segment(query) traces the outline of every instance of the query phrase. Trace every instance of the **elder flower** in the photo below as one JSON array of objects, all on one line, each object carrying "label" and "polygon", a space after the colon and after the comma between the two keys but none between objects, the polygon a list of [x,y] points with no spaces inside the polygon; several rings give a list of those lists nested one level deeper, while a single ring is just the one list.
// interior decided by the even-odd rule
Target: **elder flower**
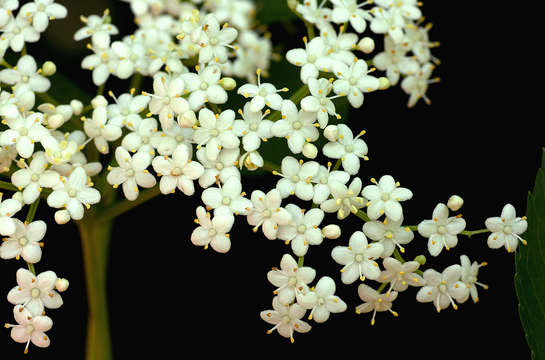
[{"label": "elder flower", "polygon": [[375,320],[376,312],[390,311],[389,312],[396,317],[399,316],[397,312],[391,310],[392,306],[392,302],[397,298],[398,293],[395,291],[390,292],[386,294],[379,294],[377,291],[365,284],[360,284],[358,288],[358,293],[361,299],[364,303],[356,307],[356,314],[367,313],[373,311],[373,315],[371,321],[371,325],[375,325]]},{"label": "elder flower", "polygon": [[252,106],[250,102],[244,105],[244,111],[239,109],[238,113],[242,116],[243,120],[235,120],[233,124],[233,131],[238,137],[242,137],[242,142],[244,150],[250,152],[257,150],[261,145],[261,141],[267,141],[272,136],[271,129],[273,122],[264,118],[270,113],[269,109],[262,114],[261,110],[255,111],[251,110]]},{"label": "elder flower", "polygon": [[[179,77],[171,78],[162,73],[158,73],[154,78],[153,84],[154,94],[149,94],[152,98],[149,104],[149,107],[151,114],[158,114],[162,129],[167,130],[174,125],[176,115],[180,115],[189,110],[189,106],[188,101],[181,97],[184,93],[185,84],[183,79]],[[142,95],[148,95],[145,91]]]},{"label": "elder flower", "polygon": [[236,215],[247,215],[250,210],[251,212],[252,202],[243,196],[246,194],[242,192],[242,185],[239,178],[233,176],[227,179],[223,185],[218,184],[218,187],[208,188],[203,191],[201,197],[203,202],[212,209],[222,208],[221,209]]},{"label": "elder flower", "polygon": [[281,173],[274,171],[273,174],[283,177],[277,183],[276,187],[280,192],[282,198],[286,198],[291,195],[294,195],[303,200],[307,201],[313,198],[314,192],[311,181],[318,171],[319,167],[318,163],[314,161],[310,161],[305,163],[302,160],[298,161],[293,157],[287,156],[282,160],[281,167]]},{"label": "elder flower", "polygon": [[294,258],[290,254],[285,254],[282,258],[280,264],[280,269],[274,268],[266,274],[268,279],[277,288],[273,293],[278,296],[278,300],[282,305],[287,305],[291,303],[300,295],[305,294],[308,289],[308,284],[314,280],[316,272],[313,268],[307,266],[299,267]]},{"label": "elder flower", "polygon": [[416,297],[417,301],[424,303],[432,301],[438,313],[452,304],[453,308],[457,311],[458,307],[454,301],[455,300],[459,301],[467,298],[469,290],[465,284],[460,279],[462,273],[462,269],[460,265],[455,264],[448,267],[444,270],[442,274],[432,269],[426,270],[423,275],[426,285],[419,290]]},{"label": "elder flower", "polygon": [[371,220],[376,220],[385,213],[387,217],[395,221],[399,221],[403,215],[402,208],[399,202],[411,199],[413,194],[409,189],[404,188],[389,175],[385,175],[380,178],[378,182],[372,177],[371,182],[377,185],[369,185],[364,188],[361,194],[368,199],[367,208],[368,206],[367,213]]},{"label": "elder flower", "polygon": [[206,144],[205,152],[206,156],[209,160],[215,160],[223,149],[235,149],[239,147],[240,141],[233,131],[233,126],[235,118],[235,113],[231,110],[226,110],[219,114],[215,114],[209,109],[204,108],[199,111],[199,126],[195,127],[195,131],[193,135],[194,142],[198,144],[197,149]]},{"label": "elder flower", "polygon": [[17,230],[15,220],[11,218],[22,208],[22,203],[14,199],[8,199],[2,200],[2,193],[0,193],[0,235],[10,236],[14,234]]},{"label": "elder flower", "polygon": [[22,304],[14,307],[13,314],[18,325],[9,324],[5,324],[5,328],[11,328],[11,336],[13,340],[19,343],[27,343],[24,352],[27,355],[30,342],[39,347],[44,348],[50,346],[50,338],[44,333],[52,328],[53,322],[48,316],[33,316]]},{"label": "elder flower", "polygon": [[320,245],[323,240],[323,236],[322,232],[318,227],[324,219],[324,212],[318,208],[314,208],[306,211],[293,204],[288,204],[285,209],[291,214],[292,222],[288,225],[281,226],[278,233],[278,238],[290,242],[294,254],[298,256],[305,256],[310,245]]},{"label": "elder flower", "polygon": [[414,238],[414,233],[407,227],[402,227],[403,217],[396,221],[386,218],[382,221],[369,221],[364,224],[362,229],[366,236],[375,241],[377,241],[383,245],[384,250],[380,257],[386,258],[393,254],[396,247],[403,253],[406,251],[402,245],[410,243]]},{"label": "elder flower", "polygon": [[336,212],[339,220],[346,218],[351,213],[357,213],[359,209],[365,206],[366,200],[362,197],[358,196],[362,187],[361,179],[358,178],[354,178],[348,187],[343,183],[336,181],[330,181],[329,186],[331,190],[332,199],[325,200],[319,207],[326,212],[331,213]]},{"label": "elder flower", "polygon": [[[479,268],[486,266],[487,265],[486,261],[479,264],[476,260],[472,264],[469,259],[465,254],[460,256],[462,272],[461,273],[461,281],[466,284],[469,289],[468,296],[471,295],[473,302],[476,303],[479,301],[477,286],[476,285],[480,286],[487,290],[488,286],[477,281],[478,271],[479,273]],[[464,302],[466,299],[463,299],[459,302]]]},{"label": "elder flower", "polygon": [[304,321],[300,320],[305,314],[306,310],[296,303],[291,305],[285,306],[279,301],[278,297],[274,297],[272,304],[273,310],[265,310],[260,313],[261,318],[268,323],[275,326],[266,332],[270,335],[275,329],[282,336],[290,339],[292,343],[294,342],[293,333],[295,332],[305,333],[311,330],[311,326]]},{"label": "elder flower", "polygon": [[56,309],[61,307],[63,303],[61,296],[54,290],[57,277],[53,271],[42,272],[36,276],[32,273],[24,268],[20,268],[16,273],[17,285],[8,294],[7,298],[9,302],[15,305],[22,304],[34,316],[41,315],[45,308],[52,309]]},{"label": "elder flower", "polygon": [[196,209],[197,217],[195,221],[199,226],[191,233],[191,242],[195,245],[204,247],[205,251],[209,245],[216,251],[222,253],[228,252],[231,246],[230,237],[228,233],[232,228],[234,221],[234,216],[230,213],[226,212],[216,213],[212,219],[211,214],[206,211],[204,207],[200,206]]},{"label": "elder flower", "polygon": [[438,256],[445,247],[447,251],[456,246],[458,242],[457,235],[465,229],[466,221],[459,216],[453,217],[449,217],[449,211],[446,205],[439,203],[435,208],[433,212],[433,218],[430,220],[423,220],[418,226],[418,232],[424,237],[429,238],[428,243],[428,250],[432,256]]},{"label": "elder flower", "polygon": [[160,183],[160,191],[164,194],[173,193],[176,187],[185,194],[189,196],[194,194],[195,190],[193,181],[199,178],[204,172],[204,168],[199,162],[191,160],[192,153],[191,148],[184,144],[180,144],[176,148],[173,153],[171,158],[167,156],[158,156],[154,158],[152,164],[154,169],[161,178]]},{"label": "elder flower", "polygon": [[314,288],[306,294],[302,296],[298,299],[298,303],[306,309],[311,309],[308,319],[313,320],[318,323],[322,323],[328,320],[331,313],[338,313],[346,311],[347,306],[345,302],[337,296],[334,295],[336,288],[335,283],[332,278],[325,276],[319,280]]},{"label": "elder flower", "polygon": [[148,153],[142,152],[138,152],[132,156],[122,147],[118,147],[115,153],[115,157],[119,167],[110,167],[107,178],[107,182],[115,188],[122,184],[123,193],[128,200],[133,201],[137,199],[139,194],[138,186],[149,188],[155,186],[156,180],[154,176],[149,173],[147,169],[151,163],[151,157]]},{"label": "elder flower", "polygon": [[35,30],[39,32],[45,31],[49,24],[49,20],[61,19],[67,17],[67,9],[63,5],[56,3],[52,0],[34,0],[34,1],[23,5],[20,9],[20,12],[28,18],[31,18],[31,22]]},{"label": "elder flower", "polygon": [[389,294],[392,289],[399,292],[405,291],[410,286],[419,287],[425,285],[423,278],[414,272],[419,268],[420,264],[415,261],[409,261],[402,263],[396,259],[388,257],[383,260],[383,265],[385,269],[381,273],[377,281],[384,283],[390,283],[390,287],[386,293]]},{"label": "elder flower", "polygon": [[214,104],[222,104],[227,102],[228,96],[226,92],[219,84],[221,76],[221,68],[217,65],[213,64],[206,66],[202,64],[195,67],[197,74],[190,72],[180,75],[186,84],[186,88],[191,94],[188,99],[189,104],[192,110],[196,111],[200,109],[206,102],[210,102]]},{"label": "elder flower", "polygon": [[336,94],[342,94],[346,95],[351,105],[355,108],[361,107],[364,101],[364,93],[375,91],[379,88],[379,81],[376,77],[369,75],[370,71],[365,61],[360,59],[358,60],[349,67],[345,64],[340,62],[333,63],[333,71],[338,79],[333,82],[333,89]]},{"label": "elder flower", "polygon": [[[273,84],[269,83],[261,83],[261,69],[257,69],[257,85],[251,84],[246,84],[238,88],[237,93],[244,96],[246,98],[252,98],[250,102],[249,110],[253,112],[260,112],[266,105],[275,110],[280,110],[283,99],[278,93],[288,91],[288,88],[277,90]],[[246,105],[245,107],[245,113],[246,111]]]},{"label": "elder flower", "polygon": [[24,204],[32,204],[40,195],[42,188],[53,188],[59,183],[59,174],[53,170],[47,170],[49,164],[44,153],[40,152],[35,153],[30,165],[27,165],[25,161],[20,161],[25,167],[14,172],[11,177],[11,182],[21,190],[24,188],[23,193],[22,191]]},{"label": "elder flower", "polygon": [[315,124],[317,118],[317,114],[312,112],[307,112],[303,110],[298,110],[296,105],[291,100],[285,100],[282,104],[281,110],[283,118],[273,123],[271,130],[272,135],[279,137],[285,137],[287,140],[288,146],[291,152],[295,154],[301,153],[306,142],[312,142],[317,140],[319,136],[319,132],[314,124]]},{"label": "elder flower", "polygon": [[276,189],[272,189],[266,194],[259,190],[254,190],[251,195],[251,199],[253,207],[247,216],[248,225],[254,226],[253,231],[256,232],[261,225],[264,234],[268,239],[273,240],[277,238],[279,225],[289,225],[292,219],[292,215],[284,208],[280,207],[282,199],[280,192]]},{"label": "elder flower", "polygon": [[336,142],[330,142],[324,145],[322,152],[328,157],[334,159],[341,159],[343,169],[350,175],[354,175],[358,173],[360,168],[360,158],[367,159],[368,148],[367,145],[360,137],[365,134],[365,131],[361,131],[356,137],[354,137],[351,129],[347,126],[343,124],[337,124],[338,132],[338,138]]},{"label": "elder flower", "polygon": [[40,220],[26,224],[17,219],[13,219],[16,228],[15,232],[8,237],[4,239],[0,247],[0,258],[5,259],[10,259],[14,258],[18,260],[20,257],[28,263],[36,263],[41,260],[42,252],[41,248],[44,244],[41,241],[45,235],[46,231],[46,223]]},{"label": "elder flower", "polygon": [[509,253],[515,251],[520,240],[525,246],[527,242],[519,236],[527,230],[528,224],[525,217],[516,217],[515,208],[510,204],[506,204],[503,209],[500,217],[496,217],[488,218],[485,223],[487,229],[492,232],[488,238],[487,243],[490,248],[496,249],[504,246]]}]

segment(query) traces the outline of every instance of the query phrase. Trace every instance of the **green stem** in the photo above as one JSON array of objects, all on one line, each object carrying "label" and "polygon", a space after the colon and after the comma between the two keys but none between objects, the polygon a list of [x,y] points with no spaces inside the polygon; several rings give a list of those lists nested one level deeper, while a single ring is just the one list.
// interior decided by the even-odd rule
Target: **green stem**
[{"label": "green stem", "polygon": [[96,96],[103,95],[105,87],[105,83],[101,85],[97,88],[97,94],[95,95],[98,95]]},{"label": "green stem", "polygon": [[300,256],[298,259],[298,266],[299,268],[303,267],[304,261],[304,256]]},{"label": "green stem", "polygon": [[38,93],[36,94],[38,98],[39,98],[45,103],[49,103],[55,106],[56,106],[60,104],[57,100],[47,93],[46,92],[44,93]]},{"label": "green stem", "polygon": [[[35,202],[31,204],[26,217],[25,222],[27,224],[32,222],[34,218],[40,201],[40,197],[38,197],[38,198]],[[33,264],[27,262],[28,269],[36,276],[36,272]]]},{"label": "green stem", "polygon": [[[299,104],[302,99],[310,93],[310,91],[308,87],[308,85],[303,85],[288,99],[290,100],[296,104]],[[282,116],[281,111],[277,110],[278,111],[275,111],[270,115],[268,119],[274,122],[275,121],[279,120]]]},{"label": "green stem", "polygon": [[387,283],[382,283],[380,287],[377,290],[377,291],[379,294],[383,291],[387,284],[390,284],[386,282]]},{"label": "green stem", "polygon": [[262,170],[270,172],[275,171],[279,171],[281,167],[267,160],[264,160],[264,163],[262,167],[261,168]]},{"label": "green stem", "polygon": [[138,94],[140,91],[141,86],[143,78],[143,76],[139,73],[135,73],[132,78],[130,84],[129,89],[135,89],[134,92]]},{"label": "green stem", "polygon": [[107,297],[106,292],[106,279],[108,259],[108,250],[110,242],[112,223],[108,222],[99,224],[96,223],[96,215],[90,213],[81,221],[77,223],[81,238],[85,271],[88,307],[88,318],[86,352],[86,360],[109,360],[113,359],[111,344],[109,325]]},{"label": "green stem", "polygon": [[133,201],[125,200],[120,201],[116,203],[112,206],[103,210],[100,215],[97,215],[96,223],[106,223],[112,220],[118,216],[124,213],[129,211],[145,202],[154,198],[161,194],[158,185],[156,187],[142,191],[139,195],[137,199]]},{"label": "green stem", "polygon": [[479,229],[481,230],[467,231],[463,231],[459,234],[464,235],[465,235],[469,238],[474,235],[484,233],[490,232],[490,230],[486,229]]},{"label": "green stem", "polygon": [[19,191],[17,187],[12,184],[12,183],[0,180],[0,189],[11,191],[15,191],[15,192]]},{"label": "green stem", "polygon": [[363,211],[359,210],[354,214],[361,219],[365,222],[371,221],[370,220],[370,219]]}]

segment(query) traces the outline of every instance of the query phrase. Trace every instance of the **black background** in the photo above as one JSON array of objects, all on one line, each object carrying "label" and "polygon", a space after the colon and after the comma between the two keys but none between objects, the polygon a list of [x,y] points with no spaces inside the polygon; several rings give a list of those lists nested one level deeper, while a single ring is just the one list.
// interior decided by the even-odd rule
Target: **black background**
[{"label": "black background", "polygon": [[[274,287],[266,281],[266,274],[290,249],[278,241],[268,241],[261,235],[255,235],[241,217],[232,232],[232,249],[226,256],[194,246],[189,242],[198,197],[189,198],[179,194],[158,198],[116,219],[111,252],[108,287],[115,358],[124,359],[150,351],[159,356],[210,356],[220,351],[225,356],[320,356],[328,349],[339,355],[392,358],[399,356],[422,359],[461,357],[472,359],[503,357],[508,349],[517,360],[530,358],[517,311],[517,300],[513,284],[514,255],[486,248],[486,235],[469,239],[462,237],[458,246],[425,264],[440,271],[466,254],[473,260],[489,262],[478,278],[491,287],[488,291],[480,290],[480,303],[466,302],[455,312],[451,307],[437,315],[433,305],[416,303],[414,288],[402,293],[394,304],[398,319],[387,313],[377,313],[376,326],[370,327],[370,315],[356,315],[353,308],[361,303],[357,293],[357,283],[347,286],[340,282],[339,266],[328,255],[335,245],[346,245],[350,233],[361,228],[361,221],[352,217],[342,223],[343,237],[310,249],[304,263],[317,269],[317,278],[327,275],[336,279],[337,293],[350,306],[345,313],[334,315],[324,324],[314,324],[309,334],[296,334],[294,344],[276,334],[264,334],[270,326],[259,318],[259,312],[271,308]],[[363,164],[360,175],[366,185],[370,178],[390,174],[414,192],[414,198],[403,205],[407,225],[429,218],[436,204],[457,193],[466,200],[461,212],[472,230],[483,228],[485,218],[499,215],[504,204],[514,204],[520,217],[525,212],[527,192],[532,189],[544,142],[538,123],[542,117],[533,111],[538,95],[529,88],[538,83],[539,70],[533,62],[532,21],[514,18],[506,7],[480,2],[471,3],[428,1],[423,6],[424,15],[435,24],[430,37],[442,45],[433,52],[443,62],[436,72],[443,82],[431,86],[428,94],[434,105],[419,104],[413,109],[406,109],[407,96],[398,88],[367,96],[364,106],[350,114],[350,124],[354,130],[366,129],[370,161]],[[33,359],[83,358],[87,307],[79,238],[74,225],[56,226],[49,210],[42,206],[36,217],[49,223],[43,259],[36,267],[38,272],[51,269],[70,280],[70,290],[63,294],[64,307],[48,313],[56,323],[49,333],[53,344],[47,349],[30,348]],[[69,40],[79,26],[78,14],[101,13],[106,6],[111,8],[113,21],[125,35],[133,30],[127,4],[121,2],[64,0],[71,18],[54,22],[46,33],[47,41],[29,46],[30,53],[42,60],[53,59],[85,89],[90,82],[90,72],[79,69],[85,42],[75,44]],[[15,272],[22,264],[4,260],[0,270],[0,292],[6,294],[15,284]],[[23,345],[13,343],[6,328],[0,338],[2,358],[23,358]],[[275,43],[289,42],[302,36],[279,24],[271,29]],[[246,179],[246,191],[257,188],[267,190],[272,187],[271,177]],[[409,258],[425,252],[426,240],[417,235],[407,252]],[[0,304],[0,320],[13,323],[12,306],[5,299]],[[270,81],[282,88],[282,82],[272,74]]]}]

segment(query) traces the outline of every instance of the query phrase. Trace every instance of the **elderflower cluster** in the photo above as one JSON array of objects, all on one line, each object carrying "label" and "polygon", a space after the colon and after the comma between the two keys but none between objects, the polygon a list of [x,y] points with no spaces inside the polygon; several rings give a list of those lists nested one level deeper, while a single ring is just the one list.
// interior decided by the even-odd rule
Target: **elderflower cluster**
[{"label": "elderflower cluster", "polygon": [[[405,204],[414,194],[388,174],[368,182],[358,175],[369,151],[362,129],[352,129],[341,121],[335,103],[345,96],[353,108],[362,107],[365,95],[399,83],[409,97],[409,106],[414,106],[420,98],[430,102],[426,94],[437,59],[429,52],[437,43],[428,41],[429,26],[422,24],[420,5],[416,0],[323,0],[287,1],[292,9],[309,25],[303,48],[287,50],[285,60],[300,68],[301,89],[291,97],[283,96],[291,90],[265,81],[272,53],[271,41],[255,24],[255,4],[248,0],[221,0],[182,2],[171,0],[126,0],[134,14],[137,30],[121,37],[109,14],[80,16],[84,26],[73,35],[76,41],[85,40],[91,53],[80,63],[99,90],[88,105],[77,99],[61,105],[45,95],[53,86],[47,77],[55,72],[54,64],[46,61],[40,68],[35,58],[27,53],[25,43],[36,42],[51,20],[66,17],[66,9],[52,0],[35,0],[19,8],[18,0],[0,0],[0,54],[2,58],[0,106],[0,170],[7,180],[0,184],[14,195],[0,202],[1,259],[23,259],[29,266],[16,272],[17,286],[8,293],[17,325],[7,325],[14,341],[45,347],[51,342],[45,333],[53,324],[43,310],[59,308],[68,283],[50,271],[35,275],[34,264],[41,260],[47,223],[32,219],[41,198],[55,211],[54,219],[59,225],[84,218],[94,206],[106,211],[116,195],[112,188],[128,201],[140,202],[142,189],[156,188],[165,195],[179,192],[200,197],[204,206],[196,207],[196,226],[188,237],[194,245],[222,253],[232,250],[231,231],[236,219],[243,216],[255,234],[287,244],[297,259],[287,252],[266,277],[275,288],[271,309],[260,314],[279,334],[294,341],[294,332],[308,332],[312,327],[302,319],[309,310],[308,320],[322,323],[349,306],[335,294],[337,280],[347,285],[359,281],[358,295],[364,303],[354,308],[357,313],[373,313],[371,321],[374,325],[376,312],[392,311],[392,303],[401,292],[416,286],[418,302],[432,302],[438,311],[471,299],[478,302],[478,271],[481,265],[462,255],[460,265],[451,265],[441,273],[431,269],[423,270],[425,256],[406,262],[402,256],[417,233],[428,240],[428,252],[434,257],[458,245],[458,236],[489,232],[488,246],[514,251],[527,227],[526,218],[517,218],[513,206],[505,205],[500,217],[486,219],[486,230],[468,231],[461,215],[449,216],[449,211],[458,211],[464,202],[458,195],[434,208],[432,218],[417,225],[403,225]],[[345,242],[331,250],[331,259],[342,266],[339,276],[323,276],[313,285],[317,270],[303,264],[312,248],[333,239]],[[270,171],[278,178],[270,189],[244,189],[243,175],[256,170]],[[274,137],[290,152],[277,166],[266,161],[262,149]],[[110,76],[132,81],[127,92],[102,92]],[[337,222],[347,219],[365,221],[360,231],[345,236]],[[376,44],[370,36],[383,37],[384,49],[371,57]],[[229,109],[229,97],[245,101],[241,109]],[[9,49],[19,57],[13,66],[3,57]],[[30,207],[25,222],[13,217],[26,206]],[[139,89],[143,77],[150,77],[151,89]],[[328,141],[320,150],[315,143],[323,137]],[[371,281],[381,284],[376,290]]]}]

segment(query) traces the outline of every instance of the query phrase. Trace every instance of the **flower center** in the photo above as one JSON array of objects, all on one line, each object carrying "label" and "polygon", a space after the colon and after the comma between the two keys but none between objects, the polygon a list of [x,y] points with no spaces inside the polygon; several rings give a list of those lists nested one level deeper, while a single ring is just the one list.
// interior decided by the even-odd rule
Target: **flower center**
[{"label": "flower center", "polygon": [[325,176],[320,179],[320,183],[324,185],[328,184],[328,177]]},{"label": "flower center", "polygon": [[205,90],[207,90],[208,86],[209,85],[205,82],[202,82],[200,86],[200,89],[204,91]]},{"label": "flower center", "polygon": [[122,111],[122,115],[126,116],[130,113],[128,109],[127,108],[123,108]]},{"label": "flower center", "polygon": [[262,216],[268,218],[273,214],[271,212],[270,209],[266,209],[262,212]]},{"label": "flower center", "polygon": [[446,293],[447,292],[447,288],[445,284],[441,284],[439,287],[439,291],[442,293]]},{"label": "flower center", "polygon": [[350,84],[353,86],[357,84],[358,80],[356,77],[351,77],[349,80]]},{"label": "flower center", "polygon": [[215,164],[215,168],[220,171],[224,168],[224,167],[223,163],[218,162],[218,163]]},{"label": "flower center", "polygon": [[321,297],[319,299],[318,297],[317,303],[320,307],[321,306],[325,304],[325,300]]},{"label": "flower center", "polygon": [[75,189],[71,189],[68,191],[68,195],[71,197],[75,197],[77,195],[77,191]]},{"label": "flower center", "polygon": [[301,129],[302,125],[300,121],[295,121],[292,125],[293,129],[297,130]]},{"label": "flower center", "polygon": [[295,276],[291,276],[288,281],[289,286],[295,286],[297,282],[297,278]]},{"label": "flower center", "polygon": [[23,248],[27,243],[28,245],[28,240],[24,237],[23,237],[19,239],[18,242]]},{"label": "flower center", "polygon": [[26,333],[28,334],[32,334],[34,331],[34,326],[30,324],[26,326],[25,329]]},{"label": "flower center", "polygon": [[300,180],[299,176],[295,175],[291,176],[290,180],[295,183],[299,182]]},{"label": "flower center", "polygon": [[219,131],[217,129],[214,129],[210,130],[210,135],[214,137],[217,137],[219,135]]},{"label": "flower center", "polygon": [[142,136],[141,139],[142,143],[147,144],[149,143],[150,139],[148,136]]},{"label": "flower center", "polygon": [[22,127],[19,131],[20,135],[22,136],[26,136],[28,135],[28,131],[26,127]]},{"label": "flower center", "polygon": [[384,237],[388,239],[392,239],[393,237],[393,235],[391,231],[387,231],[384,235]]},{"label": "flower center", "polygon": [[231,202],[231,198],[227,196],[224,196],[222,199],[222,204],[225,205],[229,205]]},{"label": "flower center", "polygon": [[137,55],[133,53],[132,55],[131,53],[130,59],[133,63],[134,62],[138,60],[138,56]]},{"label": "flower center", "polygon": [[353,150],[353,145],[351,144],[348,145],[347,146],[346,144],[345,149],[347,153],[351,153]]},{"label": "flower center", "polygon": [[20,29],[19,27],[15,26],[14,26],[12,30],[13,33],[15,34],[19,34],[21,30]]},{"label": "flower center", "polygon": [[39,181],[40,178],[38,174],[32,174],[31,176],[31,180],[32,182],[36,182]]},{"label": "flower center", "polygon": [[183,172],[183,170],[179,167],[175,167],[172,171],[172,175],[174,176],[178,176],[182,174]]},{"label": "flower center", "polygon": [[305,233],[307,228],[306,227],[304,224],[302,224],[298,226],[297,230],[300,234],[304,234]]},{"label": "flower center", "polygon": [[252,123],[249,127],[251,131],[256,131],[258,129],[258,125],[256,123]]},{"label": "flower center", "polygon": [[210,40],[210,44],[214,46],[218,44],[218,39],[216,37],[212,37]]},{"label": "flower center", "polygon": [[135,173],[133,169],[130,169],[126,170],[126,174],[128,177],[132,177],[136,174]]},{"label": "flower center", "polygon": [[168,105],[169,104],[171,99],[169,98],[171,97],[164,97],[162,101],[164,105]]},{"label": "flower center", "polygon": [[33,298],[37,298],[39,297],[41,292],[40,291],[38,288],[33,288],[31,291],[31,297]]},{"label": "flower center", "polygon": [[390,200],[390,197],[388,193],[382,193],[381,198],[382,201],[386,201]]},{"label": "flower center", "polygon": [[22,82],[27,83],[29,81],[29,77],[25,75],[23,77],[22,75],[22,79],[21,77]]},{"label": "flower center", "polygon": [[325,106],[327,103],[327,98],[323,98],[320,100],[320,104],[323,106]]},{"label": "flower center", "polygon": [[208,233],[210,237],[215,236],[217,235],[217,231],[216,230],[212,228],[212,229],[209,230]]},{"label": "flower center", "polygon": [[290,323],[291,319],[291,318],[287,315],[283,317],[282,320],[283,323],[286,324]]},{"label": "flower center", "polygon": [[355,257],[355,261],[358,262],[362,262],[363,260],[363,255],[361,254],[357,254]]},{"label": "flower center", "polygon": [[44,4],[42,3],[40,3],[37,7],[37,12],[44,12],[46,8]]},{"label": "flower center", "polygon": [[175,138],[175,140],[179,143],[183,142],[184,141],[184,137],[181,135],[177,135]]},{"label": "flower center", "polygon": [[258,93],[258,95],[262,97],[266,97],[267,95],[267,91],[263,88],[261,88]]},{"label": "flower center", "polygon": [[511,234],[512,234],[513,231],[512,230],[511,226],[506,225],[505,227],[504,225],[503,232],[508,235]]},{"label": "flower center", "polygon": [[313,63],[317,60],[316,55],[312,54],[308,56],[307,59],[308,63]]},{"label": "flower center", "polygon": [[438,227],[437,232],[440,234],[445,234],[447,231],[446,227],[442,225]]}]

